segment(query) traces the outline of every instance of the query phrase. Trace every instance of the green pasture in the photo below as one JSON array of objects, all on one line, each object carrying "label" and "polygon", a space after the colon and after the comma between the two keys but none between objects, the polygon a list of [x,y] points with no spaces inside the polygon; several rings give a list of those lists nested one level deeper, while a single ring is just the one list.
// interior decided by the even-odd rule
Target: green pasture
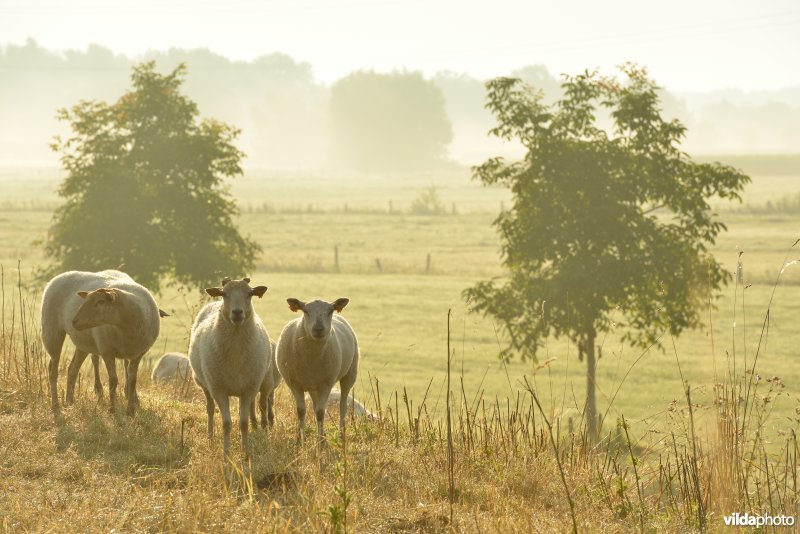
[{"label": "green pasture", "polygon": [[[504,366],[496,357],[504,335],[492,320],[469,313],[460,293],[476,281],[504,275],[499,263],[499,243],[491,222],[509,197],[504,189],[486,189],[470,181],[465,170],[397,177],[333,176],[250,171],[233,185],[232,190],[242,208],[241,228],[259,242],[264,251],[252,280],[270,289],[256,307],[274,338],[293,316],[284,302],[287,297],[332,299],[345,296],[352,300],[345,313],[359,335],[362,357],[356,395],[373,407],[376,380],[382,404],[394,403],[394,392],[399,392],[401,406],[404,388],[417,407],[426,394],[429,414],[442,409],[447,348],[447,314],[450,309],[454,382],[460,394],[462,379],[468,403],[479,397],[488,404],[516,397],[523,375],[532,376],[546,401],[558,412],[578,413],[585,389],[585,366],[567,339],[551,340],[537,363],[513,361]],[[800,264],[787,268],[769,309],[768,333],[759,342],[774,282],[785,259],[800,259],[800,247],[790,248],[800,236],[800,214],[760,210],[767,203],[798,194],[798,175],[757,175],[746,191],[744,205],[714,205],[728,228],[714,248],[714,254],[733,273],[741,250],[746,289],[738,287],[734,312],[734,285],[721,292],[705,328],[676,338],[662,337],[663,349],[642,350],[620,345],[619,332],[606,335],[598,368],[598,407],[612,422],[623,412],[628,419],[656,427],[673,413],[667,409],[673,400],[683,398],[682,376],[691,385],[700,418],[714,408],[711,399],[715,371],[720,378],[735,366],[738,373],[759,354],[756,380],[766,396],[770,384],[765,379],[778,375],[786,386],[778,397],[772,396],[776,415],[769,424],[782,428],[786,417],[795,417],[800,379]],[[37,241],[45,237],[57,196],[58,170],[4,170],[0,172],[0,261],[3,267],[6,314],[10,309],[20,261],[22,281],[30,295],[41,290],[32,280],[31,270],[46,259]],[[189,324],[203,300],[200,291],[168,288],[159,297],[160,305],[173,315],[164,321],[162,334],[150,356],[150,362],[166,350],[187,351]],[[408,207],[423,188],[434,185],[448,213],[443,215],[413,215]],[[339,255],[338,271],[334,262],[335,247]]]}]

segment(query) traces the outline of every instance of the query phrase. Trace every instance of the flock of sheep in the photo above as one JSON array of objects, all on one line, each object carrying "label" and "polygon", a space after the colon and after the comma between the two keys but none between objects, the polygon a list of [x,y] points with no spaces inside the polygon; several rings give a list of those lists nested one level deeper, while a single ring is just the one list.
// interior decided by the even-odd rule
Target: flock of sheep
[{"label": "flock of sheep", "polygon": [[[215,408],[219,409],[222,420],[224,453],[229,454],[232,423],[229,402],[231,397],[239,398],[239,425],[244,456],[249,456],[248,437],[249,422],[256,426],[256,397],[260,408],[262,428],[274,423],[274,391],[283,378],[295,399],[298,419],[298,442],[303,442],[306,415],[305,392],[312,398],[319,439],[324,440],[323,425],[326,406],[333,400],[339,400],[340,432],[344,432],[349,393],[356,379],[359,359],[358,343],[353,328],[340,314],[349,301],[343,297],[331,303],[320,300],[305,303],[293,298],[287,299],[290,310],[303,313],[285,326],[277,342],[273,342],[252,304],[252,297],[262,298],[268,287],[250,285],[250,279],[232,280],[224,277],[220,287],[206,288],[207,295],[220,298],[205,305],[196,316],[191,329],[188,358],[180,353],[165,353],[153,371],[154,381],[190,371],[205,395],[209,437],[213,437]],[[55,276],[45,287],[41,308],[42,341],[50,357],[49,378],[52,408],[55,413],[60,411],[57,387],[59,361],[66,335],[70,336],[76,350],[67,372],[66,404],[74,402],[74,388],[80,367],[88,355],[92,355],[96,394],[103,395],[99,375],[99,357],[103,358],[109,377],[109,410],[115,411],[117,380],[115,359],[119,358],[125,361],[125,390],[128,416],[134,414],[138,401],[136,390],[137,372],[141,360],[159,336],[160,318],[167,316],[157,305],[151,293],[122,271],[107,270],[95,273],[72,271]],[[371,415],[354,399],[350,399],[357,415]],[[338,380],[340,391],[331,390]]]}]

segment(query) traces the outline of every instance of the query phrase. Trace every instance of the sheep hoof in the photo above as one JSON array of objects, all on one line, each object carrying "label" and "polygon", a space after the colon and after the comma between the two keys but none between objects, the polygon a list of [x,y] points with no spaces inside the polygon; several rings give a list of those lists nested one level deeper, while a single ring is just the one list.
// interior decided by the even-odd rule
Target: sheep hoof
[{"label": "sheep hoof", "polygon": [[59,427],[64,425],[65,423],[65,419],[63,415],[60,411],[61,410],[56,410],[53,414],[54,419],[54,423]]}]

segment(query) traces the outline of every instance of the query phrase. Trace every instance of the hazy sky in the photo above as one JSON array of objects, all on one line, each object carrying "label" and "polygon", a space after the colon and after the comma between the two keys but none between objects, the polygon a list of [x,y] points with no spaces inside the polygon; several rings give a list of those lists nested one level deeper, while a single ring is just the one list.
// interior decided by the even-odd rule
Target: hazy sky
[{"label": "hazy sky", "polygon": [[774,89],[800,84],[800,1],[674,0],[656,2],[639,0],[482,1],[428,0],[109,0],[0,0],[0,44],[21,44],[30,37],[50,49],[83,48],[94,42],[133,56],[151,49],[204,47],[231,58],[247,60],[276,51],[312,63],[317,79],[327,83],[361,67],[387,71],[396,68],[420,69],[429,74],[445,69],[468,73],[483,78],[506,73],[526,64],[544,64],[555,74],[597,67],[607,70],[628,59],[648,66],[658,82],[672,90],[702,91],[719,88]]}]

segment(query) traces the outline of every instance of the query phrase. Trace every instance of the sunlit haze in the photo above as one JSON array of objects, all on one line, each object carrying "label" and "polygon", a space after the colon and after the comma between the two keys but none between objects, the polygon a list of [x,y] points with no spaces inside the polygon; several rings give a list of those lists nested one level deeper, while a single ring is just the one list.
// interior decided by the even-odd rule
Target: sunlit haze
[{"label": "sunlit haze", "polygon": [[5,0],[0,3],[0,44],[21,44],[30,38],[51,50],[82,49],[93,42],[134,57],[149,50],[203,47],[233,59],[246,60],[279,51],[312,65],[317,80],[328,84],[354,70],[369,68],[378,70],[415,69],[430,75],[444,69],[483,78],[504,74],[524,65],[543,64],[554,74],[596,67],[606,70],[628,60],[647,65],[659,83],[673,91],[702,91],[724,88],[751,90],[775,89],[800,84],[800,6],[792,0],[642,2],[633,0],[540,2],[499,1],[483,2],[400,0],[302,0],[298,1],[214,0]]}]

